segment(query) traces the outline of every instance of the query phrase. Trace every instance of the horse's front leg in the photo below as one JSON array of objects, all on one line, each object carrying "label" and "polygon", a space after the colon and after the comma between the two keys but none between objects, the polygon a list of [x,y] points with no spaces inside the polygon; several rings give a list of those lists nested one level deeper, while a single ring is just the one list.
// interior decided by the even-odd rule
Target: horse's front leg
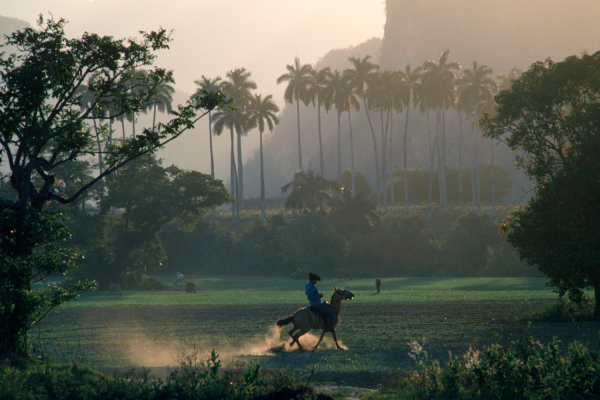
[{"label": "horse's front leg", "polygon": [[321,335],[316,345],[313,350],[314,353],[317,349],[317,348],[321,342],[325,334],[325,330],[323,330]]},{"label": "horse's front leg", "polygon": [[339,346],[336,334],[335,330],[334,332],[333,330],[332,334],[334,341],[338,350],[344,350]]}]

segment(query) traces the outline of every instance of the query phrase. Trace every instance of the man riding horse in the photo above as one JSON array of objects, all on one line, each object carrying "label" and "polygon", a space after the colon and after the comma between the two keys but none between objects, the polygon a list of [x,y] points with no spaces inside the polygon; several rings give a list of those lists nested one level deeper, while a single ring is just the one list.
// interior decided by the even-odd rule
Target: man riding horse
[{"label": "man riding horse", "polygon": [[305,292],[309,301],[310,306],[315,308],[322,312],[326,317],[324,333],[336,331],[333,326],[335,316],[332,308],[328,305],[321,302],[321,298],[323,298],[325,294],[320,294],[316,285],[317,281],[322,280],[319,276],[313,273],[309,273],[309,280],[305,286]]}]

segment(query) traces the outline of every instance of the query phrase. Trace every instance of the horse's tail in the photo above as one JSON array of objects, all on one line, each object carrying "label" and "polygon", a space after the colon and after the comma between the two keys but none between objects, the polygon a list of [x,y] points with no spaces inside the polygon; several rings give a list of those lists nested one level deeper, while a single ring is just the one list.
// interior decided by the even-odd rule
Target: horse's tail
[{"label": "horse's tail", "polygon": [[293,315],[292,315],[285,319],[279,320],[276,323],[278,327],[282,327],[287,325],[293,321],[294,317]]}]

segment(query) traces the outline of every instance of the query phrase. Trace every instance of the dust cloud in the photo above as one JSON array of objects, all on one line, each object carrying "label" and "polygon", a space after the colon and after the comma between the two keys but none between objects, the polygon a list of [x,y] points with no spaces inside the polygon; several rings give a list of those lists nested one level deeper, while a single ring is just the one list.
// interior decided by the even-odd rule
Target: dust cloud
[{"label": "dust cloud", "polygon": [[[168,367],[177,366],[186,355],[197,354],[200,361],[208,360],[213,349],[219,355],[219,359],[224,362],[233,361],[243,356],[274,356],[281,353],[299,351],[297,346],[289,347],[290,340],[285,327],[285,338],[281,341],[281,329],[273,325],[262,339],[249,340],[236,346],[226,345],[213,345],[201,341],[192,345],[184,344],[177,341],[164,341],[154,340],[141,332],[137,332],[123,341],[121,352],[134,364],[146,367]],[[298,339],[306,351],[311,351],[318,342],[319,336],[308,333]],[[335,343],[330,335],[326,335],[319,346],[318,351],[335,349]],[[338,338],[338,342],[343,349],[347,348]]]}]

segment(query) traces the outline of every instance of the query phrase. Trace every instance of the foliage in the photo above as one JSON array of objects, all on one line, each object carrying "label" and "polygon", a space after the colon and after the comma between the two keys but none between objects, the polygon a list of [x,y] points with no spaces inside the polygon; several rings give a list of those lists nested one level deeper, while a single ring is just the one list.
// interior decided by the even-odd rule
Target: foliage
[{"label": "foliage", "polygon": [[[557,287],[561,297],[569,292],[572,299],[581,298],[581,291],[590,286],[595,289],[597,302],[600,295],[600,278],[598,264],[600,257],[598,245],[600,221],[600,199],[599,195],[600,165],[597,155],[600,150],[600,140],[596,138],[582,142],[586,145],[581,151],[581,155],[563,168],[550,182],[538,188],[536,195],[526,206],[515,211],[500,228],[508,236],[508,242],[517,248],[520,257],[530,265],[535,266],[550,278],[550,284]],[[600,315],[600,307],[596,302],[596,315]]]},{"label": "foliage", "polygon": [[454,356],[447,365],[441,366],[439,362],[429,360],[418,347],[415,356],[417,363],[416,369],[396,377],[393,381],[381,388],[374,399],[401,399],[405,398],[420,399],[476,398],[495,399],[596,399],[600,394],[600,377],[597,367],[600,357],[599,353],[589,349],[577,342],[570,343],[565,355],[561,350],[557,341],[544,345],[529,338],[527,340],[515,342],[512,346],[505,348],[499,345],[493,345],[480,350],[470,348],[462,357]]},{"label": "foliage", "polygon": [[517,162],[537,184],[535,196],[525,207],[515,212],[500,229],[508,235],[508,242],[516,247],[521,258],[550,277],[550,284],[557,287],[561,298],[568,290],[574,298],[581,298],[582,290],[590,286],[596,289],[596,316],[600,315],[600,279],[598,259],[599,196],[600,165],[597,156],[600,145],[600,136],[598,130],[600,114],[600,77],[598,70],[600,63],[600,51],[591,55],[573,56],[557,63],[550,60],[535,63],[518,79],[512,81],[512,85],[496,97],[498,106],[496,116],[487,116],[483,121],[488,137],[506,141],[511,149],[518,152]]},{"label": "foliage", "polygon": [[304,271],[308,269],[323,271],[334,271],[345,266],[350,250],[347,239],[336,232],[326,219],[315,213],[303,213],[294,218],[287,224],[279,229],[281,244],[281,254],[287,273],[299,270]]},{"label": "foliage", "polygon": [[[68,39],[64,33],[65,20],[45,20],[40,16],[39,29],[25,28],[8,35],[2,47],[15,46],[20,51],[0,58],[0,163],[10,166],[10,184],[16,193],[16,200],[2,198],[0,211],[2,220],[2,311],[0,315],[0,358],[23,359],[26,355],[26,334],[36,320],[58,305],[76,297],[78,292],[94,288],[94,283],[79,283],[69,288],[32,291],[32,284],[54,273],[63,273],[74,268],[75,253],[56,245],[69,237],[61,216],[43,210],[50,201],[68,205],[82,199],[90,188],[141,155],[154,152],[161,146],[177,137],[197,121],[196,113],[202,109],[208,110],[226,105],[228,101],[221,94],[205,92],[171,113],[173,119],[124,142],[107,144],[105,152],[106,168],[100,168],[97,177],[87,175],[90,171],[81,165],[76,166],[78,183],[75,187],[62,185],[57,176],[63,166],[71,162],[86,162],[86,156],[96,155],[95,138],[89,123],[93,123],[96,133],[106,139],[110,138],[110,121],[123,116],[133,118],[152,104],[164,84],[173,83],[172,72],[159,68],[140,75],[132,88],[131,73],[135,68],[153,65],[155,52],[169,47],[170,36],[163,28],[157,32],[141,32],[142,39],[115,40],[111,37],[86,33],[79,39]],[[85,92],[93,97],[92,101],[82,102]]]},{"label": "foliage", "polygon": [[591,55],[571,56],[560,62],[554,62],[550,59],[532,64],[509,88],[499,93],[495,98],[498,105],[494,116],[487,115],[483,121],[485,136],[505,141],[510,148],[517,153],[516,159],[520,167],[540,185],[551,179],[583,149],[583,142],[590,136],[597,137],[600,124],[600,76],[598,72],[600,65],[600,51]]},{"label": "foliage", "polygon": [[479,217],[473,213],[459,219],[457,226],[449,233],[444,244],[444,268],[446,275],[455,276],[476,276],[481,275],[484,271],[487,249],[500,246],[504,239],[495,229],[496,225],[489,216],[485,215]]},{"label": "foliage", "polygon": [[[200,360],[197,352],[182,355],[178,367],[171,370],[170,374],[164,380],[153,377],[148,369],[144,369],[140,372],[129,371],[124,373],[115,372],[113,376],[75,363],[69,365],[52,363],[48,359],[43,362],[33,362],[21,368],[16,368],[5,365],[0,366],[0,392],[5,400],[72,400],[97,400],[117,398],[124,400],[140,400],[182,399],[197,400],[207,399],[239,400],[252,399],[264,394],[286,388],[290,390],[301,387],[297,374],[290,370],[272,373],[263,373],[259,364],[249,364],[245,372],[234,368],[224,369],[217,353],[213,350],[208,360]],[[305,387],[302,393],[306,392],[306,399],[318,398],[312,387]]]},{"label": "foliage", "polygon": [[302,209],[307,208],[313,212],[318,208],[321,213],[325,213],[325,206],[331,204],[333,197],[327,192],[328,190],[339,191],[339,184],[335,181],[330,181],[309,169],[307,172],[299,171],[294,174],[294,180],[281,188],[282,194],[291,189],[291,192],[286,201],[286,208]]},{"label": "foliage", "polygon": [[545,322],[563,322],[586,321],[594,319],[594,306],[588,297],[584,295],[584,299],[578,299],[578,301],[574,301],[568,298],[562,297],[552,304],[542,308],[525,314],[520,317],[520,320],[526,321]]}]

